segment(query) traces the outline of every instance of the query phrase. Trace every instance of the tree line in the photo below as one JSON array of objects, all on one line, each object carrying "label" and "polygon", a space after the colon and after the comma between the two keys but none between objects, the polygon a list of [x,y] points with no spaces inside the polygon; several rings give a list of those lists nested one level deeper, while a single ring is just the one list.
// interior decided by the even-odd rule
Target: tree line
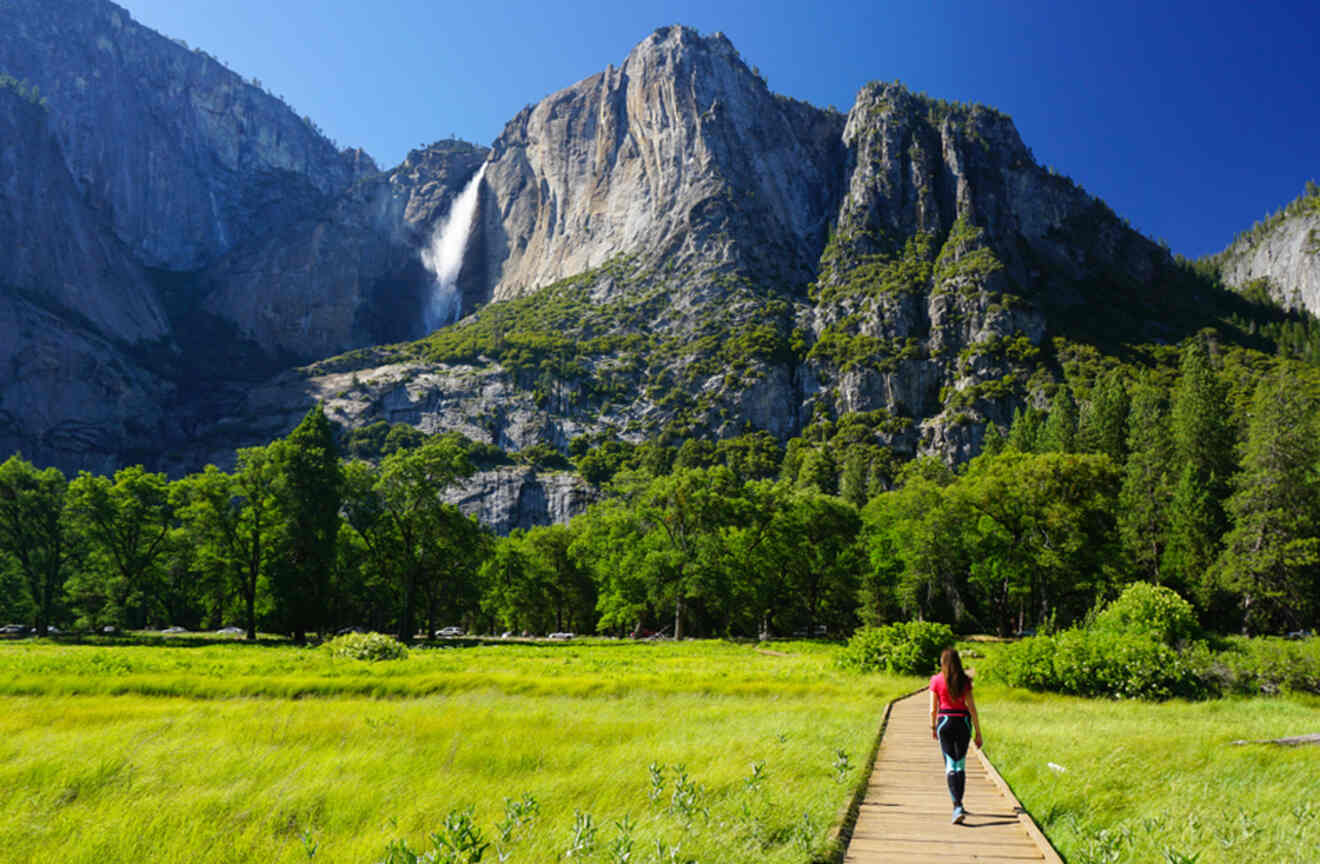
[{"label": "tree line", "polygon": [[956,468],[926,457],[903,464],[880,442],[897,421],[878,411],[815,424],[785,448],[763,432],[724,441],[574,442],[569,453],[579,473],[602,489],[600,500],[569,522],[496,537],[443,499],[445,492],[474,471],[491,449],[455,435],[382,434],[371,459],[342,459],[333,427],[318,406],[285,439],[238,451],[233,471],[208,468],[174,481],[136,465],[108,477],[38,469],[16,454],[0,467],[0,615],[61,627],[236,626],[305,638],[354,624],[409,639],[455,622],[477,632],[660,632],[674,636],[845,633],[860,625],[922,617],[966,631],[1011,632],[1076,623],[1136,580],[1171,587],[1192,603],[1204,627],[1221,631],[1279,632],[1315,627],[1320,608],[1320,436],[1316,372],[1304,364],[1215,345],[1200,336],[1185,343],[1175,367],[1114,364],[1088,369],[1070,363],[1047,401],[1018,410],[1007,429],[987,425],[981,455]]}]

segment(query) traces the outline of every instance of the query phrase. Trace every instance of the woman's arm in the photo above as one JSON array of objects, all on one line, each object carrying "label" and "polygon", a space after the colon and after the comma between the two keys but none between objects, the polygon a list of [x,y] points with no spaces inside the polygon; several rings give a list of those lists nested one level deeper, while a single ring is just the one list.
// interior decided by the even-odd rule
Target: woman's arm
[{"label": "woman's arm", "polygon": [[936,731],[938,706],[938,697],[933,689],[929,691],[929,703],[930,725],[933,740],[938,738]]},{"label": "woman's arm", "polygon": [[979,716],[971,690],[969,689],[965,697],[965,701],[971,716],[974,728],[974,742],[979,749],[982,745],[982,740],[981,726],[979,720]]}]

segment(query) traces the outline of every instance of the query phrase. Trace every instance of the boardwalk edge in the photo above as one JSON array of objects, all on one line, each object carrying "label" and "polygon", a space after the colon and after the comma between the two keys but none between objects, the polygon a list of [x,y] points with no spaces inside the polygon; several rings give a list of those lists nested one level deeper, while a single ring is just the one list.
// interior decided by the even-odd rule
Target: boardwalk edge
[{"label": "boardwalk edge", "polygon": [[830,835],[828,851],[824,857],[815,857],[810,864],[842,864],[851,840],[860,812],[861,805],[865,799],[870,781],[894,705],[898,702],[923,692],[925,688],[921,688],[891,699],[886,705],[882,715],[880,724],[859,782],[847,807],[841,811],[837,824]]},{"label": "boardwalk edge", "polygon": [[1013,805],[1018,819],[1027,833],[1041,850],[1047,864],[1064,864],[1063,860],[1052,844],[1036,823],[1030,814],[1013,793],[1011,787],[1002,777],[981,748],[973,746],[973,750],[990,779]]}]

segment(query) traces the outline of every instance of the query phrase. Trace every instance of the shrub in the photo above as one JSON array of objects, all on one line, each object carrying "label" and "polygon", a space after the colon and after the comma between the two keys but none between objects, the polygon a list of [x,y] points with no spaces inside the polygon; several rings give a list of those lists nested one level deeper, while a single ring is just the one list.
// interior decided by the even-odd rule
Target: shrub
[{"label": "shrub", "polygon": [[1143,582],[1138,582],[1128,586],[1118,598],[1106,606],[1092,625],[1097,630],[1146,634],[1166,645],[1172,645],[1191,639],[1198,630],[1197,619],[1191,606],[1172,589]]},{"label": "shrub", "polygon": [[408,650],[406,646],[392,637],[373,632],[371,633],[350,633],[339,636],[326,643],[325,647],[332,656],[367,661],[393,660],[407,658]]},{"label": "shrub", "polygon": [[1051,637],[1044,636],[1025,639],[1001,652],[990,670],[991,677],[1014,686],[1091,697],[1134,698],[1160,700],[1178,696],[1192,698],[1206,695],[1213,687],[1204,674],[1202,666],[1147,633],[1096,629],[1071,629]]},{"label": "shrub", "polygon": [[1040,636],[1025,639],[1005,647],[994,656],[987,670],[988,677],[1015,686],[1040,691],[1058,690],[1057,677],[1054,670],[1055,643],[1052,637]]},{"label": "shrub", "polygon": [[929,674],[936,670],[942,650],[955,642],[954,634],[947,625],[930,622],[899,622],[881,627],[865,627],[857,630],[836,661],[841,667],[861,672],[885,671],[901,674]]},{"label": "shrub", "polygon": [[1206,665],[1206,676],[1213,677],[1224,691],[1249,695],[1285,692],[1302,692],[1320,694],[1320,639],[1312,638],[1299,641],[1261,637],[1249,639],[1237,638],[1230,641],[1227,649],[1214,656]]}]

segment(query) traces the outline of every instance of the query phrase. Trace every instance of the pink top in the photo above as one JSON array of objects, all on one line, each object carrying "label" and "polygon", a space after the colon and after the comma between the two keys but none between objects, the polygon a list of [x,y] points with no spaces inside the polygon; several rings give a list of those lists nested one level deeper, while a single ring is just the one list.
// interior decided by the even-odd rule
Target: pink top
[{"label": "pink top", "polygon": [[968,678],[965,692],[962,697],[956,700],[952,699],[949,693],[943,673],[936,673],[930,680],[929,689],[937,695],[939,711],[944,712],[968,712],[968,707],[966,703],[966,695],[972,691],[972,680]]}]

